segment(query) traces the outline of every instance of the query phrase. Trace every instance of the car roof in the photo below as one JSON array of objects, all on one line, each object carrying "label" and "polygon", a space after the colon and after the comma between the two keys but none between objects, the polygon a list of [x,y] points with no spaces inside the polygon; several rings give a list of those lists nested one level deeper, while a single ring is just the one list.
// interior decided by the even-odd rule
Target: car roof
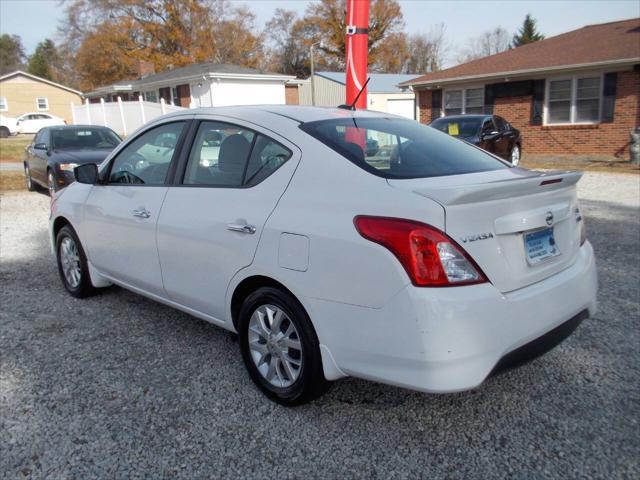
[{"label": "car roof", "polygon": [[492,118],[493,116],[494,115],[486,114],[464,114],[460,115],[450,115],[436,119],[434,122],[441,120],[452,120],[473,119],[481,119]]},{"label": "car roof", "polygon": [[[242,119],[250,120],[256,116],[263,116],[265,113],[287,118],[300,123],[305,123],[314,121],[345,118],[375,118],[386,117],[405,118],[399,116],[376,111],[362,110],[351,110],[334,107],[324,107],[289,105],[250,105],[246,106],[212,107],[197,108],[190,110],[186,113],[204,115],[216,115],[234,117]],[[185,112],[181,111],[164,116],[163,118],[169,118],[173,116],[180,116],[185,114]]]}]

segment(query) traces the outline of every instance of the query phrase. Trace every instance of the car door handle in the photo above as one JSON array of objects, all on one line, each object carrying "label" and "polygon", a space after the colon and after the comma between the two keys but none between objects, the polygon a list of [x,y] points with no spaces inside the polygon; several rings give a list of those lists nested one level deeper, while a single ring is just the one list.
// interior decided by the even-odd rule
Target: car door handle
[{"label": "car door handle", "polygon": [[144,208],[139,209],[133,210],[132,215],[136,217],[148,219],[146,218],[150,218],[151,214],[151,212],[150,212]]},{"label": "car door handle", "polygon": [[257,228],[253,225],[245,224],[228,224],[227,227],[228,230],[247,234],[255,234]]}]

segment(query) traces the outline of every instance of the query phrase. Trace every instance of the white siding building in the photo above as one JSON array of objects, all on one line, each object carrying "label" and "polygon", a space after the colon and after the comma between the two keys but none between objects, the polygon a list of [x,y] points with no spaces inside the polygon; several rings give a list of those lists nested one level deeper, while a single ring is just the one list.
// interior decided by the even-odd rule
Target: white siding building
[{"label": "white siding building", "polygon": [[[407,88],[401,89],[397,84],[413,79],[416,75],[392,74],[369,74],[370,79],[367,89],[367,109],[400,115],[412,119],[417,119],[417,111],[414,92]],[[346,95],[345,72],[316,72],[314,76],[315,106],[337,106],[345,103]],[[311,81],[299,84],[299,96],[301,105],[310,105],[314,104],[311,93]]]}]

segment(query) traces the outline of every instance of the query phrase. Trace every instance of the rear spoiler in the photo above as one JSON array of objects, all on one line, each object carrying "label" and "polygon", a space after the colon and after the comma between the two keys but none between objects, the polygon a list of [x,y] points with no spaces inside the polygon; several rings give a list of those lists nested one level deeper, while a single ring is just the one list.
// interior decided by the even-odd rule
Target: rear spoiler
[{"label": "rear spoiler", "polygon": [[584,173],[580,171],[549,171],[547,172],[530,172],[535,175],[505,179],[491,182],[441,187],[433,186],[422,188],[416,188],[412,191],[418,194],[432,199],[443,205],[456,205],[503,199],[563,189],[576,185]]}]

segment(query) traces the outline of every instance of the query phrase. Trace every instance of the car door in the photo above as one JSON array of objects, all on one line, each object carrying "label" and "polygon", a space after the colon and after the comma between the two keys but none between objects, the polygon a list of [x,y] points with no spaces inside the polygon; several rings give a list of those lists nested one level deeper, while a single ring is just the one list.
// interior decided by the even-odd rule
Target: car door
[{"label": "car door", "polygon": [[157,241],[166,292],[173,301],[220,320],[225,321],[225,295],[231,279],[238,271],[252,263],[263,227],[289,183],[300,157],[300,152],[293,144],[273,134],[257,131],[247,124],[205,120],[201,122],[195,132],[191,150],[183,153],[180,181],[169,188],[158,223]]},{"label": "car door", "polygon": [[500,145],[501,149],[498,155],[505,159],[509,159],[511,151],[515,142],[515,133],[509,124],[502,117],[498,116],[494,116],[494,121],[498,130],[500,133],[502,141]]},{"label": "car door", "polygon": [[47,186],[47,164],[49,156],[50,136],[49,129],[40,129],[33,142],[28,149],[29,167],[33,179],[40,183]]},{"label": "car door", "polygon": [[[167,179],[174,159],[186,128],[186,121],[173,121],[146,130],[133,139],[117,153],[107,166],[104,183],[93,187],[85,203],[83,231],[90,261],[101,273],[130,286],[160,297],[165,297],[156,244],[156,225],[163,201],[167,192]],[[161,140],[165,146],[168,138],[173,138],[173,148],[159,156],[154,148]]]}]

